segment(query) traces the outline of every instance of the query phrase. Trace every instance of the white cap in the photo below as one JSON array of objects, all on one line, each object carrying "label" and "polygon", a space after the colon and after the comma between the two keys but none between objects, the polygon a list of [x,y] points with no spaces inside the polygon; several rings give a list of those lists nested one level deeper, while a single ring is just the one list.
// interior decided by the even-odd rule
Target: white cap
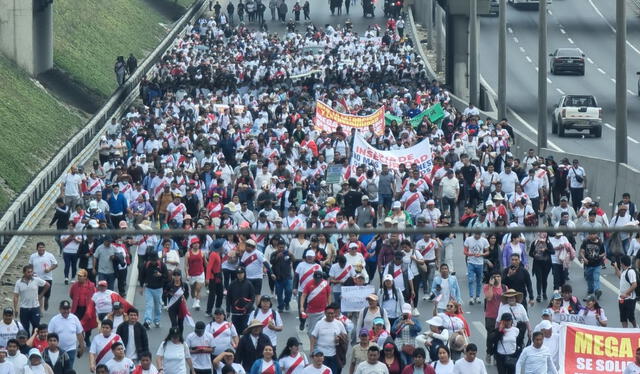
[{"label": "white cap", "polygon": [[358,248],[358,244],[353,242],[349,244],[349,248]]},{"label": "white cap", "polygon": [[444,324],[443,319],[439,316],[435,316],[425,322],[431,326],[442,327]]},{"label": "white cap", "polygon": [[316,256],[316,252],[312,250],[307,250],[305,254],[305,257],[314,257]]},{"label": "white cap", "polygon": [[435,201],[433,199],[429,199],[426,203],[428,205],[435,205]]},{"label": "white cap", "polygon": [[405,314],[411,314],[412,310],[412,308],[410,304],[406,303],[405,302],[402,306],[402,313]]},{"label": "white cap", "polygon": [[98,209],[98,205],[97,201],[93,200],[89,202],[89,209]]},{"label": "white cap", "polygon": [[393,281],[393,276],[390,274],[386,274],[383,279],[383,281],[387,281],[388,280]]},{"label": "white cap", "polygon": [[89,220],[88,225],[93,228],[98,228],[99,226],[98,222],[94,219],[90,219],[92,220]]},{"label": "white cap", "polygon": [[400,209],[401,207],[401,205],[400,201],[395,201],[392,205],[392,209]]}]

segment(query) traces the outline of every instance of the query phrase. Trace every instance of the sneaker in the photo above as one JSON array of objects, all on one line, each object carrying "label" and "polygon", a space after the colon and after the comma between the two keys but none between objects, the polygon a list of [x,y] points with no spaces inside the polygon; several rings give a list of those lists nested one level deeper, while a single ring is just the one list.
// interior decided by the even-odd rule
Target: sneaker
[{"label": "sneaker", "polygon": [[481,303],[481,301],[479,297],[476,297],[475,300],[476,303],[479,304]]},{"label": "sneaker", "polygon": [[542,300],[541,295],[540,297],[539,294],[536,298],[536,300],[539,304]]},{"label": "sneaker", "polygon": [[420,312],[419,312],[418,308],[414,308],[412,312],[413,316],[420,316]]},{"label": "sneaker", "polygon": [[596,290],[595,293],[596,298],[599,300],[602,294],[602,291],[600,290]]},{"label": "sneaker", "polygon": [[304,331],[305,325],[305,320],[300,320],[299,329],[300,331]]},{"label": "sneaker", "polygon": [[492,358],[492,356],[487,356],[485,360],[485,363],[488,365],[493,365]]},{"label": "sneaker", "polygon": [[155,322],[154,324],[156,328],[159,328],[160,326],[160,322]]},{"label": "sneaker", "polygon": [[287,306],[286,304],[284,308],[285,310],[285,311],[289,312],[290,310],[290,306],[288,303]]},{"label": "sneaker", "polygon": [[546,294],[543,294],[543,300],[546,300],[544,301],[548,300],[548,298]]},{"label": "sneaker", "polygon": [[469,305],[474,305],[474,298],[470,298],[469,303]]},{"label": "sneaker", "polygon": [[64,282],[66,286],[67,285],[69,284],[69,278],[65,278]]},{"label": "sneaker", "polygon": [[198,299],[194,300],[193,306],[196,311],[199,311],[200,309],[200,301],[201,300]]},{"label": "sneaker", "polygon": [[429,300],[429,296],[425,294],[422,298],[423,301],[427,301]]},{"label": "sneaker", "polygon": [[206,316],[210,318],[214,317],[213,316],[211,312],[209,311],[205,313]]},{"label": "sneaker", "polygon": [[150,330],[150,325],[149,321],[145,321],[143,325],[146,330]]}]

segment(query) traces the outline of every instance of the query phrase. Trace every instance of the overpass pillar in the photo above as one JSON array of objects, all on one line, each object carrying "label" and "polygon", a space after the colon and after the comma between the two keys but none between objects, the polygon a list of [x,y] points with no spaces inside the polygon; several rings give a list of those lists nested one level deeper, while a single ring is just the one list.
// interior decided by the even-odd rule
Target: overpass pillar
[{"label": "overpass pillar", "polygon": [[53,17],[51,1],[43,0],[0,0],[0,51],[31,75],[35,76],[53,67]]},{"label": "overpass pillar", "polygon": [[449,12],[447,16],[446,29],[446,78],[447,84],[452,88],[453,93],[466,100],[470,99],[469,98],[468,69],[469,55],[469,17],[466,15],[456,15]]}]

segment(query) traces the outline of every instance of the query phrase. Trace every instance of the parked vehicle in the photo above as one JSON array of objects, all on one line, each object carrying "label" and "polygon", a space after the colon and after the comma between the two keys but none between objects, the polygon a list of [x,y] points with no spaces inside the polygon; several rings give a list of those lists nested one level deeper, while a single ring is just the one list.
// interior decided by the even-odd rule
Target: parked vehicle
[{"label": "parked vehicle", "polygon": [[598,107],[595,97],[591,95],[567,95],[561,97],[559,103],[555,105],[552,121],[552,133],[557,134],[561,137],[565,136],[566,130],[589,131],[590,134],[596,137],[601,137],[602,131],[602,108]]}]

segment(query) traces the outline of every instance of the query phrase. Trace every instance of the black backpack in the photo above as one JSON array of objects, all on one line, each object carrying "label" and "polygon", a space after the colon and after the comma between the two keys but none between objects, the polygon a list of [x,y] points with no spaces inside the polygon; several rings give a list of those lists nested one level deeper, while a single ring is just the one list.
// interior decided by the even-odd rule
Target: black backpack
[{"label": "black backpack", "polygon": [[[637,277],[638,279],[638,274],[636,270],[630,267],[629,267],[625,273],[624,277],[626,282],[630,284],[628,273],[631,271],[635,272],[636,276],[636,283],[638,282]],[[636,302],[640,302],[640,293],[636,290],[638,290],[637,286],[635,291],[636,295],[635,300]]]}]

